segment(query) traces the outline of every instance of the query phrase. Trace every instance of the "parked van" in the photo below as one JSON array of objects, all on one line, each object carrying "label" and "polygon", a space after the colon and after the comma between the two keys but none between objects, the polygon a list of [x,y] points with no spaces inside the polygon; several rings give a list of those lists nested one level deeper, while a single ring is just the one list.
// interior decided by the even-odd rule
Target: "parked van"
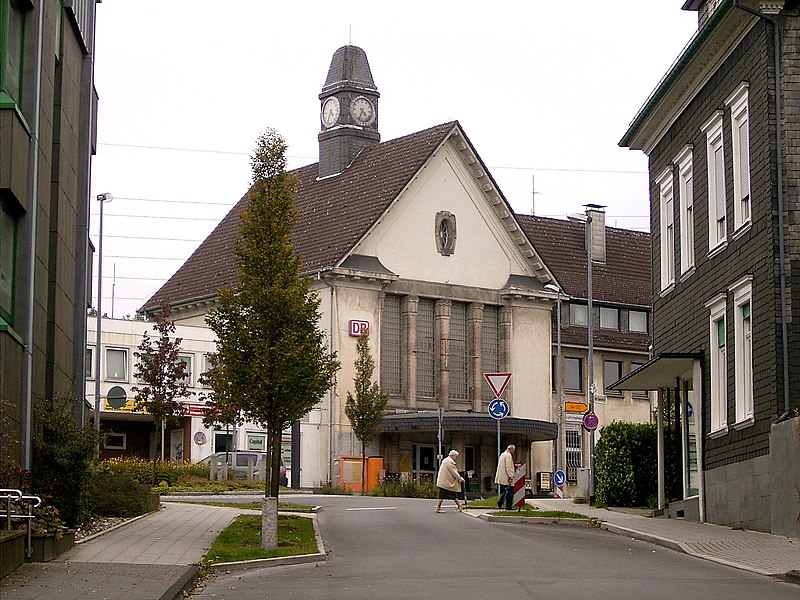
[{"label": "parked van", "polygon": [[[251,461],[254,467],[253,472],[254,478],[260,475],[260,460],[266,461],[266,454],[253,451],[223,451],[214,453],[200,460],[200,462],[210,465],[213,462],[220,464],[227,462],[229,466],[229,470],[233,472],[237,478],[242,479],[248,477],[248,467]],[[280,461],[280,485],[288,488],[288,480],[286,467],[285,467],[281,456]]]}]

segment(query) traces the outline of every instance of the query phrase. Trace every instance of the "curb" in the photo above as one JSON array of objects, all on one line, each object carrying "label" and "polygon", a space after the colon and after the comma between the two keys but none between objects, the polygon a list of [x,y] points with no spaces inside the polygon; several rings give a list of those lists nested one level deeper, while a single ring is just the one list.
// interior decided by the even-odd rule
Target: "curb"
[{"label": "curb", "polygon": [[498,516],[487,514],[482,515],[478,515],[478,518],[490,522],[500,522],[520,524],[553,525],[588,526],[594,521],[590,518],[579,519],[581,518],[564,518],[542,517],[526,517]]},{"label": "curb", "polygon": [[188,567],[184,573],[180,576],[160,598],[159,600],[183,600],[185,593],[191,589],[199,578],[199,568],[196,564]]},{"label": "curb", "polygon": [[259,568],[309,563],[316,562],[326,562],[327,556],[324,547],[324,543],[321,534],[316,513],[321,507],[314,507],[315,512],[311,513],[289,513],[285,512],[282,514],[291,514],[298,517],[311,519],[317,546],[318,553],[242,561],[210,564],[207,568],[216,573],[222,571],[231,572],[245,570],[252,568]]}]

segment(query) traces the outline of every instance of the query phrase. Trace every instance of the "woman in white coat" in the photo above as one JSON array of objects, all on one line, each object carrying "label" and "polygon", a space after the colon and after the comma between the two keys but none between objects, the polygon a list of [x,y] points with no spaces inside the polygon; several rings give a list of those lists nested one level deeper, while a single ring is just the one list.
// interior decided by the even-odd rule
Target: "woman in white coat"
[{"label": "woman in white coat", "polygon": [[448,456],[442,462],[438,474],[437,481],[437,485],[439,492],[439,498],[436,507],[435,513],[444,513],[441,507],[443,499],[451,499],[455,501],[458,511],[462,511],[465,509],[459,501],[459,497],[461,493],[461,486],[464,480],[460,475],[455,461],[460,454],[455,450],[451,450]]}]

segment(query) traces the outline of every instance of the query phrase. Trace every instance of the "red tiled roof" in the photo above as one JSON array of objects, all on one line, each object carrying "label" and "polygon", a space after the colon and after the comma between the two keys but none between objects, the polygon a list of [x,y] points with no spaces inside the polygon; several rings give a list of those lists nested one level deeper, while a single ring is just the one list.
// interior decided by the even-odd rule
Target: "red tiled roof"
[{"label": "red tiled roof", "polygon": [[[364,149],[348,169],[339,175],[318,180],[318,163],[311,164],[293,171],[298,180],[295,204],[297,218],[294,234],[294,247],[302,261],[304,272],[311,273],[335,266],[386,210],[459,122],[453,121]],[[147,301],[141,311],[160,306],[162,299],[172,304],[214,297],[220,287],[236,285],[237,263],[234,251],[234,241],[239,231],[239,218],[246,205],[246,193],[173,276]]]}]

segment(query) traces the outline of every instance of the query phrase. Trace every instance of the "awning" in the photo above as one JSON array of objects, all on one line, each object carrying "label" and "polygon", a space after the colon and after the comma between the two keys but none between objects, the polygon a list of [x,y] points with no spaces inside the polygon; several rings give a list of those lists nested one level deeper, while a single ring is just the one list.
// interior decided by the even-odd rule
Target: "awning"
[{"label": "awning", "polygon": [[[386,415],[381,423],[380,429],[382,433],[427,432],[437,432],[439,425],[438,413],[431,411]],[[517,434],[526,436],[530,441],[546,441],[558,439],[558,424],[547,421],[514,417],[506,417],[500,421],[500,427],[503,434]],[[448,431],[469,431],[485,433],[497,433],[497,422],[487,414],[460,412],[444,412],[442,420],[442,428]]]},{"label": "awning", "polygon": [[610,385],[605,389],[638,391],[651,390],[656,390],[675,387],[677,379],[693,369],[694,361],[702,359],[702,355],[687,353],[664,353],[657,356],[635,370]]}]

